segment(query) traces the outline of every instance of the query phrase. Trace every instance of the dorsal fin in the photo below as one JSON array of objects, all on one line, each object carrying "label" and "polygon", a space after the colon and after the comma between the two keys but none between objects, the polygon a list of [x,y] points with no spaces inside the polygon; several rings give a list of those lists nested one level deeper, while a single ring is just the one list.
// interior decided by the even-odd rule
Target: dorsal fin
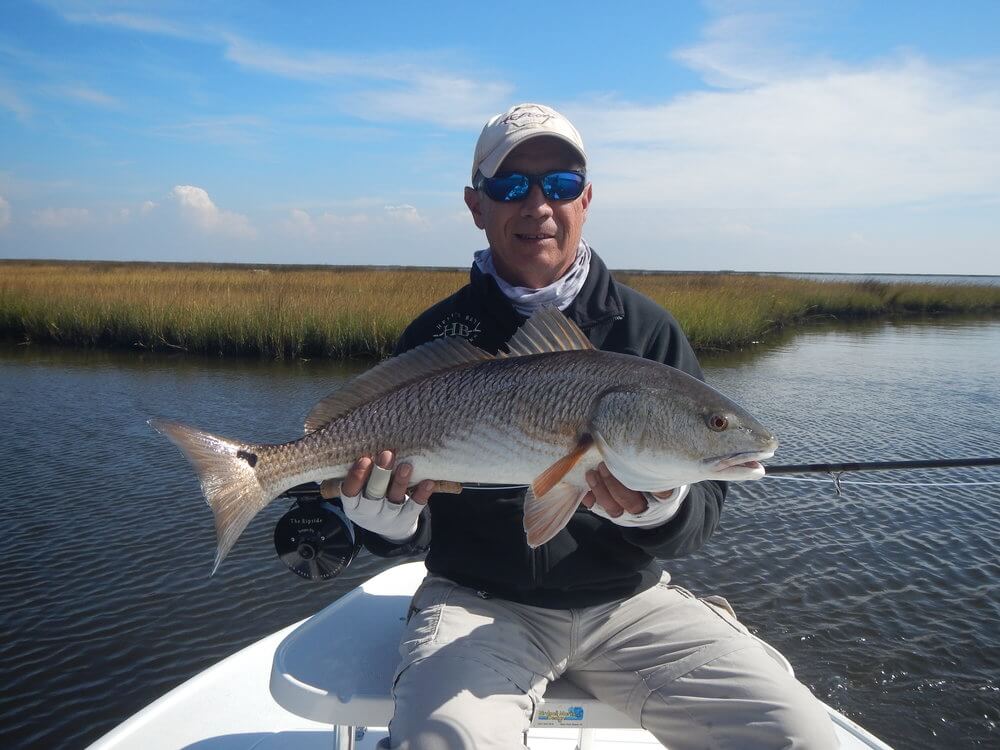
[{"label": "dorsal fin", "polygon": [[353,409],[405,384],[457,367],[483,361],[545,353],[591,349],[595,348],[574,322],[568,319],[554,306],[537,311],[515,334],[507,344],[508,353],[500,353],[495,357],[479,349],[462,337],[443,337],[417,347],[401,355],[388,359],[354,379],[316,404],[305,420],[305,432],[312,432]]},{"label": "dorsal fin", "polygon": [[350,381],[346,385],[318,402],[309,413],[305,422],[305,433],[312,432],[353,409],[405,384],[457,367],[492,359],[491,355],[479,349],[462,337],[443,337],[423,344],[405,353],[384,361]]},{"label": "dorsal fin", "polygon": [[591,343],[575,323],[569,319],[556,307],[546,307],[532,315],[507,343],[508,353],[497,355],[504,358],[554,352],[595,349]]}]

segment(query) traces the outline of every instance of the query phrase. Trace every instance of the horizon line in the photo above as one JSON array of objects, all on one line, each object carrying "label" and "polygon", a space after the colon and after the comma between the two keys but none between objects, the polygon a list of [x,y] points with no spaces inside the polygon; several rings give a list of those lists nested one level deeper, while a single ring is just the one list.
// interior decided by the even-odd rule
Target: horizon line
[{"label": "horizon line", "polygon": [[[42,264],[46,263],[169,266],[200,266],[220,268],[232,268],[292,270],[324,270],[339,269],[353,271],[417,271],[440,272],[467,272],[470,266],[444,266],[385,264],[321,264],[191,261],[82,259],[36,258],[0,258],[0,263]],[[998,278],[1000,274],[978,273],[925,273],[876,271],[866,272],[848,271],[748,270],[726,269],[704,270],[645,269],[609,268],[612,272],[636,275],[697,275],[701,274],[716,275],[764,275],[849,276],[955,277]]]}]

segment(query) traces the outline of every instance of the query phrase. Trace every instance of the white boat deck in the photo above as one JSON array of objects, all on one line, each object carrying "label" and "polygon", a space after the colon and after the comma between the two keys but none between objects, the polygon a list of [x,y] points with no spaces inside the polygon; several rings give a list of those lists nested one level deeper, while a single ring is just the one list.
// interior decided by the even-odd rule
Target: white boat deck
[{"label": "white boat deck", "polygon": [[[396,648],[410,597],[425,573],[422,563],[408,563],[378,575],[312,617],[266,637],[199,674],[133,716],[92,745],[91,750],[118,750],[122,748],[222,750],[349,747],[356,736],[357,750],[374,750],[377,741],[386,736],[385,727],[393,711],[389,691],[397,657]],[[570,750],[582,746],[596,750],[662,748],[651,735],[635,727],[627,717],[562,681],[551,684],[528,738],[531,750]],[[890,747],[829,707],[843,749],[847,750]],[[363,733],[342,729],[335,739],[334,725],[365,728]],[[771,649],[776,658],[787,665],[782,655]]]}]

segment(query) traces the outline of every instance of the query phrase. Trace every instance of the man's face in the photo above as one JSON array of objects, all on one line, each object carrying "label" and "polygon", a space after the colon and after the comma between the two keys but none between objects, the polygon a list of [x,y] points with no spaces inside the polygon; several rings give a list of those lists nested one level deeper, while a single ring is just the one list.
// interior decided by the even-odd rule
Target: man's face
[{"label": "man's face", "polygon": [[[544,287],[561,277],[574,262],[592,193],[589,183],[577,199],[570,201],[547,200],[538,184],[533,184],[525,200],[507,203],[494,201],[482,192],[466,187],[465,199],[477,227],[485,231],[497,271],[510,284],[535,288]],[[517,147],[502,163],[497,173],[515,171],[535,175],[557,170],[578,169],[582,166],[579,155],[566,143],[554,137],[539,136]]]}]

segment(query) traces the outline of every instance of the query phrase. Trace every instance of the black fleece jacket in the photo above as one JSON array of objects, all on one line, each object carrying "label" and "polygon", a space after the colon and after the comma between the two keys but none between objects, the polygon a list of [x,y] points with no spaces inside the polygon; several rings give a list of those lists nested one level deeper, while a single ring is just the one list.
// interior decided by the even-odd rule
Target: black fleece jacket
[{"label": "black fleece jacket", "polygon": [[[427,550],[426,565],[431,572],[488,594],[531,605],[552,608],[591,606],[634,595],[657,583],[662,570],[654,558],[677,558],[698,550],[716,529],[726,493],[726,483],[709,481],[692,485],[677,514],[663,525],[647,529],[621,527],[581,507],[554,538],[534,551],[526,544],[522,523],[524,490],[467,489],[458,495],[434,494],[421,518],[415,538],[398,546],[374,534],[362,531],[364,545],[377,556],[409,555]],[[661,362],[703,379],[701,369],[687,339],[672,316],[653,301],[614,280],[596,252],[585,285],[565,314],[575,321],[598,349],[630,354]],[[406,329],[395,350],[398,354],[440,336],[460,335],[487,352],[496,353],[524,321],[490,277],[473,265],[470,283],[423,313]]]}]

